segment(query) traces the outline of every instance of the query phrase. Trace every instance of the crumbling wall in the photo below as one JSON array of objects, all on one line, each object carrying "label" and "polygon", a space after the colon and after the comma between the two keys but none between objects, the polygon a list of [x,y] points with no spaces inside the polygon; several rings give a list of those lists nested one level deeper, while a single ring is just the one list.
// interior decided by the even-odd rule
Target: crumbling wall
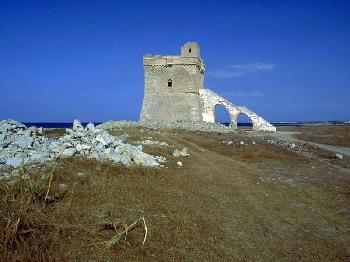
[{"label": "crumbling wall", "polygon": [[236,106],[224,98],[212,91],[208,89],[200,89],[199,91],[201,99],[202,105],[202,113],[203,121],[208,122],[215,123],[215,105],[222,105],[226,108],[229,113],[231,120],[231,125],[237,128],[237,119],[239,114],[243,114],[250,118],[252,122],[253,126],[253,130],[260,131],[269,131],[274,132],[276,131],[276,127],[272,125],[267,121],[250,110],[248,108],[240,106]]}]

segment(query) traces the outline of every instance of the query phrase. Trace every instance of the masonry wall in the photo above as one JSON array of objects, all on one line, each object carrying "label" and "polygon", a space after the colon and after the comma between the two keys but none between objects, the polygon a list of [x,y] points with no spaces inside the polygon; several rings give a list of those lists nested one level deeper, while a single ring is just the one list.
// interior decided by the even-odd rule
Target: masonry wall
[{"label": "masonry wall", "polygon": [[[145,89],[143,105],[141,115],[141,121],[166,121],[170,122],[182,120],[193,121],[202,121],[202,110],[199,89],[203,87],[203,79],[204,75],[201,66],[202,61],[197,58],[187,59],[180,57],[146,57],[144,58],[145,82]],[[172,86],[168,88],[168,80],[171,80]]]}]

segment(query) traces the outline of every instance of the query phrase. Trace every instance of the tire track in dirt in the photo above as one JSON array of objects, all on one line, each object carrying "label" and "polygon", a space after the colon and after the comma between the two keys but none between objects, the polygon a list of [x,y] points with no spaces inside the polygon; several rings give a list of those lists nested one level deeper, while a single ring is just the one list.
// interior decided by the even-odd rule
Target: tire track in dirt
[{"label": "tire track in dirt", "polygon": [[221,171],[222,173],[223,169],[230,172],[235,171],[242,172],[242,170],[246,171],[250,171],[251,167],[248,166],[243,163],[242,162],[228,156],[223,155],[216,152],[208,150],[204,148],[193,142],[189,141],[185,138],[173,137],[173,142],[177,142],[177,147],[181,147],[185,146],[192,150],[188,152],[191,154],[200,159],[211,167]]}]

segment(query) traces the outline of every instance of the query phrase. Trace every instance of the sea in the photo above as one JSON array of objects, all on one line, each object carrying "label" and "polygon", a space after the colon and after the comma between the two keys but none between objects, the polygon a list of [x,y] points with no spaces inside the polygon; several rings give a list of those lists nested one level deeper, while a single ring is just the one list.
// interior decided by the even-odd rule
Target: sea
[{"label": "sea", "polygon": [[[22,123],[24,124],[28,127],[33,126],[47,128],[72,128],[73,123],[72,122],[68,123],[62,122],[26,122]],[[272,122],[273,125],[278,126],[294,126],[311,125],[315,125],[334,124],[342,124],[345,122],[337,121],[331,121],[311,122],[306,121],[304,122]],[[251,127],[252,123],[241,122],[237,123],[238,127]],[[220,123],[226,126],[227,126],[231,123]],[[85,123],[81,123],[84,127],[88,124],[87,122]],[[96,122],[93,124],[97,125],[101,124],[101,122]]]}]

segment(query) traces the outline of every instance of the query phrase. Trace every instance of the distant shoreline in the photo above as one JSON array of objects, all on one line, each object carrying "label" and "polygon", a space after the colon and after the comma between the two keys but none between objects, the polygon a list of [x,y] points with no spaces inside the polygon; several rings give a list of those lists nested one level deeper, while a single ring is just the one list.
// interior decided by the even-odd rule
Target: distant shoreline
[{"label": "distant shoreline", "polygon": [[[295,126],[314,125],[334,125],[345,124],[345,122],[339,121],[315,121],[293,122],[289,122],[286,121],[282,122],[273,122],[270,124],[272,124],[276,126]],[[64,122],[24,122],[22,123],[28,127],[33,126],[47,128],[72,128],[73,123],[71,122],[68,123]],[[239,127],[248,127],[252,126],[252,123],[240,122],[238,124]],[[88,123],[89,122],[84,122],[80,123],[85,127]],[[98,125],[104,123],[102,122],[94,122],[95,125]],[[231,123],[220,123],[227,126]]]}]

